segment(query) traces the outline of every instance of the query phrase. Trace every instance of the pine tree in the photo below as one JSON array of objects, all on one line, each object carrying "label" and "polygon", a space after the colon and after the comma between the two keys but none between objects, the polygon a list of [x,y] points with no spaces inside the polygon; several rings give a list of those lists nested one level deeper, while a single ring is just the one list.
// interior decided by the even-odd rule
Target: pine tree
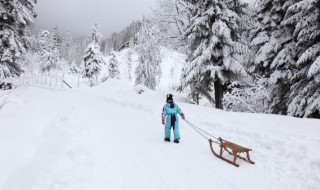
[{"label": "pine tree", "polygon": [[38,43],[40,48],[39,52],[40,60],[40,68],[41,72],[48,72],[52,70],[53,69],[57,69],[58,67],[59,57],[59,53],[57,49],[53,45],[52,39],[50,35],[50,32],[46,30],[42,31],[41,31],[39,35],[39,43]]},{"label": "pine tree", "polygon": [[34,10],[33,4],[36,3],[36,0],[14,0],[16,1],[8,0],[0,0],[0,57],[0,79],[3,78],[13,76],[19,76],[22,71],[20,67],[17,63],[17,59],[19,59],[25,52],[28,44],[28,40],[27,38],[29,25],[32,23],[32,17],[36,17],[37,15]]},{"label": "pine tree", "polygon": [[99,27],[97,22],[96,21],[92,27],[91,25],[91,31],[92,31],[90,35],[89,36],[89,41],[93,42],[93,43],[98,45],[99,46],[99,50],[100,50],[103,37],[101,33],[98,30]]},{"label": "pine tree", "polygon": [[152,25],[144,22],[144,26],[140,29],[142,30],[137,34],[138,42],[137,51],[139,55],[138,61],[138,65],[135,71],[136,78],[135,81],[135,85],[142,84],[149,88],[154,90],[158,84],[161,76],[161,69],[160,64],[161,60],[160,53],[160,49],[158,45],[156,35],[159,30],[156,25]]},{"label": "pine tree", "polygon": [[57,26],[55,26],[52,33],[52,37],[50,38],[52,38],[53,48],[56,48],[59,52],[60,55],[63,55],[63,50],[62,52],[63,46],[63,38],[59,27]]},{"label": "pine tree", "polygon": [[116,79],[120,79],[119,64],[116,58],[115,52],[113,51],[111,51],[108,68],[109,74],[109,78]]},{"label": "pine tree", "polygon": [[70,69],[69,69],[72,74],[78,74],[79,73],[79,69],[77,65],[73,62],[70,66]]},{"label": "pine tree", "polygon": [[94,77],[96,77],[99,75],[101,68],[101,64],[104,63],[103,57],[99,49],[99,46],[93,42],[89,44],[88,45],[85,51],[85,55],[84,56],[82,66],[83,64],[83,69],[82,74],[83,72],[83,78],[88,78],[90,82],[90,86],[93,86],[94,84]]},{"label": "pine tree", "polygon": [[183,0],[188,6],[187,12],[190,22],[186,27],[183,34],[189,45],[188,59],[188,63],[183,69],[181,86],[182,90],[188,86],[192,87],[191,91],[200,93],[210,99],[210,94],[214,86],[215,102],[217,108],[223,109],[222,100],[227,85],[236,80],[239,80],[247,74],[243,66],[241,55],[247,53],[248,49],[242,40],[242,29],[243,21],[242,16],[245,5],[236,0],[201,0],[197,1],[189,0]]},{"label": "pine tree", "polygon": [[159,82],[157,77],[156,76],[160,74],[158,73],[161,68],[150,64],[150,58],[148,55],[148,51],[147,51],[144,49],[140,51],[141,56],[140,54],[138,61],[139,62],[137,67],[135,71],[136,78],[135,81],[135,85],[142,84],[153,90],[155,90],[158,83]]},{"label": "pine tree", "polygon": [[18,64],[23,68],[24,72],[35,72],[39,71],[39,65],[34,63],[38,63],[42,62],[40,60],[39,53],[40,49],[38,41],[35,35],[33,35],[29,37],[29,47],[27,52],[18,60]]},{"label": "pine tree", "polygon": [[74,51],[72,55],[72,59],[75,60],[76,64],[81,65],[83,56],[84,56],[84,52],[86,48],[86,44],[85,42],[86,40],[81,38],[77,38],[76,40],[75,38],[74,45]]},{"label": "pine tree", "polygon": [[127,54],[127,59],[128,63],[127,61],[128,69],[128,78],[131,83],[132,79],[132,57],[133,53],[132,50],[129,50]]},{"label": "pine tree", "polygon": [[315,117],[320,118],[320,0],[301,0],[288,7],[288,8],[283,25],[288,26],[295,26],[293,36],[295,40],[295,51],[298,56],[297,60],[294,64],[296,68],[296,72],[294,72],[291,80],[292,84],[288,101],[289,105],[288,110],[289,115],[300,117]]},{"label": "pine tree", "polygon": [[130,25],[123,29],[122,31],[118,33],[114,33],[111,35],[111,39],[109,39],[107,45],[106,43],[105,51],[107,54],[110,53],[112,49],[118,50],[126,43],[131,41],[131,44],[136,44],[137,40],[136,38],[136,34],[140,31],[142,24],[142,22],[140,21],[133,21]]},{"label": "pine tree", "polygon": [[257,5],[257,9],[252,16],[255,24],[250,33],[251,47],[254,53],[255,57],[251,66],[251,70],[265,78],[271,78],[271,82],[274,83],[271,93],[271,99],[269,107],[270,113],[286,114],[287,110],[287,104],[291,83],[290,81],[292,76],[295,71],[294,65],[296,58],[296,52],[295,43],[293,37],[293,33],[294,27],[289,25],[283,25],[284,17],[289,6],[293,4],[296,0],[286,1],[288,0],[259,0]]},{"label": "pine tree", "polygon": [[69,63],[70,65],[72,62],[71,52],[72,44],[73,41],[72,38],[70,31],[67,31],[65,40],[63,46],[63,56]]},{"label": "pine tree", "polygon": [[86,51],[85,49],[85,54],[82,61],[82,68],[83,78],[88,78],[90,82],[90,86],[94,86],[94,77],[97,79],[101,69],[101,64],[104,64],[104,61],[102,53],[100,51],[100,45],[102,37],[101,33],[98,30],[98,26],[96,22],[95,25],[91,27],[91,33],[89,36],[89,40],[91,41],[87,46]]}]

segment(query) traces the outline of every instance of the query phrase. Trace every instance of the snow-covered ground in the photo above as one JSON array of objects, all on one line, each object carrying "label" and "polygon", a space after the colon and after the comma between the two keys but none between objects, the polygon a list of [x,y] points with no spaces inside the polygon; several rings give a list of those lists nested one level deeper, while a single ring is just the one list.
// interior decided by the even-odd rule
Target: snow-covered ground
[{"label": "snow-covered ground", "polygon": [[[160,118],[162,106],[165,102],[165,93],[149,91],[139,95],[131,84],[121,81],[110,80],[93,88],[67,89],[55,89],[40,87],[21,86],[7,94],[9,102],[0,112],[0,190],[32,190],[41,189],[62,190],[149,189],[163,190],[174,189],[199,189],[203,190],[210,189],[236,190],[240,189],[255,190],[268,190],[272,189],[283,190],[312,190],[319,189],[320,183],[320,135],[320,120],[296,118],[272,115],[237,113],[227,112],[211,108],[187,104],[184,98],[177,95],[174,98],[183,110],[188,120],[215,136],[219,136],[242,145],[252,148],[251,158],[256,162],[255,166],[238,159],[241,167],[237,168],[215,157],[211,152],[207,141],[182,121],[180,127],[182,138],[180,144],[168,143],[163,141],[164,130]],[[8,93],[0,90],[0,94]]]}]

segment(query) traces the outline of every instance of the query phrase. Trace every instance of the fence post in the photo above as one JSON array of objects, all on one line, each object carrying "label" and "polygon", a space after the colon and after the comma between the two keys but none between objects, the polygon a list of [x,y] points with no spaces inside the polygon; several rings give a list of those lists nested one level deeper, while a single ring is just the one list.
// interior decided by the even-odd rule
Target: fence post
[{"label": "fence post", "polygon": [[36,80],[34,73],[32,71],[31,75],[32,73],[32,81],[33,85],[36,85],[36,81],[35,78]]},{"label": "fence post", "polygon": [[62,89],[63,87],[64,76],[64,72],[62,75],[61,86]]},{"label": "fence post", "polygon": [[80,72],[78,75],[78,89],[80,86]]},{"label": "fence post", "polygon": [[56,70],[55,81],[55,87],[58,87],[58,75]]},{"label": "fence post", "polygon": [[52,75],[51,70],[49,74],[50,76],[50,88],[52,84]]}]

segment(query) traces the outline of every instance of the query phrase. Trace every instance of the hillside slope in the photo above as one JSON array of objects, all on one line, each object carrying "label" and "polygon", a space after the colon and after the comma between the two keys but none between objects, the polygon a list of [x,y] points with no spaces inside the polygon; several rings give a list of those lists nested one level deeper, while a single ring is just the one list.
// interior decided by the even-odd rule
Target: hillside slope
[{"label": "hillside slope", "polygon": [[240,167],[237,168],[213,156],[207,141],[182,121],[180,127],[182,139],[180,144],[163,142],[163,128],[160,117],[162,107],[165,102],[165,94],[148,90],[139,96],[133,87],[125,82],[112,80],[91,89],[64,90],[30,87],[19,87],[10,93],[9,100],[13,102],[0,111],[0,148],[2,152],[0,158],[0,189],[13,190],[58,189],[68,190],[139,189],[154,189],[158,190],[179,189],[214,189],[233,190],[240,189],[257,190],[255,189],[268,190],[272,189],[283,190],[317,189],[320,184],[320,153],[314,148],[320,146],[320,120],[315,120],[269,115],[225,112],[211,108],[187,104],[183,97],[175,96],[174,98],[183,110],[188,120],[214,135],[222,137],[253,149],[251,157],[257,164],[252,165],[239,160]]}]

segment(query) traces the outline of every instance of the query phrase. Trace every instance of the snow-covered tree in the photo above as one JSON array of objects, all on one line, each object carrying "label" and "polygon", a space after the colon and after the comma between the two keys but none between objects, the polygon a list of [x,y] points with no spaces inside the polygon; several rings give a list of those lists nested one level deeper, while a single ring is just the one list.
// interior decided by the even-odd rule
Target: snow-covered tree
[{"label": "snow-covered tree", "polygon": [[131,83],[132,80],[132,57],[133,53],[132,50],[129,50],[127,54],[127,59],[128,73],[128,78]]},{"label": "snow-covered tree", "polygon": [[[159,80],[158,75],[159,77],[159,71],[161,71],[160,67],[157,65],[152,65],[152,63],[150,63],[150,57],[153,61],[155,58],[151,58],[153,56],[148,56],[148,50],[144,49],[141,49],[139,53],[140,53],[140,55],[138,59],[138,65],[135,71],[136,78],[135,81],[135,85],[142,84],[146,86],[151,89],[155,90]],[[160,60],[159,56],[158,58],[158,62]]]},{"label": "snow-covered tree", "polygon": [[39,35],[39,41],[38,43],[40,48],[39,52],[40,60],[40,70],[43,72],[48,72],[54,69],[58,68],[59,57],[60,55],[58,50],[53,45],[52,39],[48,30],[43,30],[45,31],[41,31]]},{"label": "snow-covered tree", "polygon": [[40,60],[39,53],[40,49],[37,37],[35,35],[31,35],[33,36],[28,37],[28,50],[22,57],[18,59],[18,64],[24,72],[28,71],[29,72],[34,72],[39,70],[39,64],[34,64],[42,62]]},{"label": "snow-covered tree", "polygon": [[108,70],[109,72],[109,78],[117,79],[121,79],[120,78],[119,63],[118,63],[115,52],[113,51],[111,51],[110,56],[111,56],[109,60]]},{"label": "snow-covered tree", "polygon": [[133,21],[130,25],[126,27],[121,31],[118,33],[114,33],[111,35],[111,39],[109,39],[106,41],[104,53],[109,54],[113,49],[116,50],[120,50],[122,46],[128,42],[129,42],[130,45],[135,44],[133,45],[137,44],[137,39],[136,35],[140,30],[142,26],[142,22],[140,21]]},{"label": "snow-covered tree", "polygon": [[72,58],[78,66],[79,65],[82,63],[82,58],[83,58],[86,47],[86,39],[80,38],[79,37],[77,38],[73,41],[73,45]]},{"label": "snow-covered tree", "polygon": [[297,61],[293,64],[296,68],[296,72],[294,72],[291,81],[292,85],[290,89],[290,95],[288,99],[289,106],[288,107],[288,114],[293,116],[302,117],[315,117],[320,118],[320,0],[300,0],[289,6],[284,20],[282,24],[286,26],[294,26],[293,36],[296,42],[294,45],[295,52],[298,56]]},{"label": "snow-covered tree", "polygon": [[71,33],[69,32],[71,31],[67,31],[63,46],[63,56],[69,63],[70,65],[72,62],[72,58],[71,54],[72,42],[73,42]]},{"label": "snow-covered tree", "polygon": [[191,0],[183,0],[188,7],[188,15],[190,22],[186,27],[183,34],[189,45],[188,60],[188,64],[184,67],[182,75],[181,84],[182,89],[189,87],[196,89],[201,94],[210,99],[210,94],[214,88],[215,102],[216,108],[223,109],[222,101],[223,95],[226,89],[227,84],[247,76],[247,74],[243,66],[242,55],[248,52],[248,48],[244,44],[246,43],[242,40],[243,20],[242,16],[245,5],[236,0],[201,0],[197,1]]},{"label": "snow-covered tree", "polygon": [[251,68],[250,70],[266,78],[271,78],[271,82],[274,83],[269,108],[272,113],[286,114],[287,110],[288,93],[291,85],[290,80],[295,71],[294,66],[297,54],[293,37],[294,26],[280,24],[283,22],[287,10],[296,0],[286,1],[288,0],[259,0],[257,3],[256,9],[252,16],[254,21],[254,25],[250,32],[251,47],[255,56],[252,62]]},{"label": "snow-covered tree", "polygon": [[187,43],[185,39],[181,38],[183,33],[183,28],[189,23],[189,19],[186,14],[187,10],[187,6],[180,0],[156,0],[156,7],[153,11],[154,21],[159,27],[161,31],[161,35],[158,36],[161,38],[161,43],[167,47],[169,47],[173,49],[180,50],[184,51]]},{"label": "snow-covered tree", "polygon": [[17,59],[21,57],[26,51],[28,41],[27,37],[29,29],[29,26],[32,22],[32,17],[36,17],[37,15],[34,10],[33,6],[36,0],[0,0],[0,63],[0,79],[5,77],[16,76],[20,75],[22,71],[20,67],[17,63]]},{"label": "snow-covered tree", "polygon": [[224,106],[227,110],[239,112],[244,112],[263,113],[267,113],[270,100],[271,87],[269,79],[256,77],[255,76],[256,80],[251,84],[242,84],[238,82],[233,82],[230,86],[229,84],[228,90],[224,97]]},{"label": "snow-covered tree", "polygon": [[70,65],[70,72],[73,74],[78,74],[80,69],[74,62]]},{"label": "snow-covered tree", "polygon": [[63,55],[63,38],[59,27],[57,26],[56,25],[53,29],[51,38],[52,38],[53,49],[54,48],[56,48],[59,52],[60,55]]},{"label": "snow-covered tree", "polygon": [[94,80],[97,78],[100,72],[101,68],[101,64],[105,63],[104,62],[103,57],[99,49],[99,46],[96,44],[92,42],[93,43],[88,44],[87,49],[86,47],[85,54],[83,60],[82,66],[83,70],[82,72],[83,74],[83,78],[88,78],[90,82],[90,86],[93,86],[95,82]]},{"label": "snow-covered tree", "polygon": [[99,29],[99,26],[97,22],[96,21],[92,27],[91,25],[91,33],[88,38],[89,41],[93,43],[98,45],[99,46],[99,50],[100,50],[102,41],[103,39],[103,35],[99,32],[98,27]]},{"label": "snow-covered tree", "polygon": [[102,37],[101,33],[98,30],[98,26],[96,22],[95,25],[91,27],[91,33],[89,36],[90,43],[88,44],[84,54],[85,54],[82,61],[82,69],[83,78],[88,78],[90,82],[90,86],[93,86],[95,82],[94,80],[97,80],[97,78],[100,72],[101,68],[101,64],[104,64],[104,61],[102,53],[100,51],[100,45]]},{"label": "snow-covered tree", "polygon": [[136,78],[135,85],[142,84],[146,86],[151,89],[155,89],[159,82],[161,76],[161,72],[160,61],[161,63],[160,51],[159,44],[158,46],[156,35],[159,30],[158,30],[157,26],[150,23],[144,23],[144,25],[141,29],[141,31],[137,34],[138,44],[136,48],[139,55],[138,61],[138,65],[135,71]]}]

